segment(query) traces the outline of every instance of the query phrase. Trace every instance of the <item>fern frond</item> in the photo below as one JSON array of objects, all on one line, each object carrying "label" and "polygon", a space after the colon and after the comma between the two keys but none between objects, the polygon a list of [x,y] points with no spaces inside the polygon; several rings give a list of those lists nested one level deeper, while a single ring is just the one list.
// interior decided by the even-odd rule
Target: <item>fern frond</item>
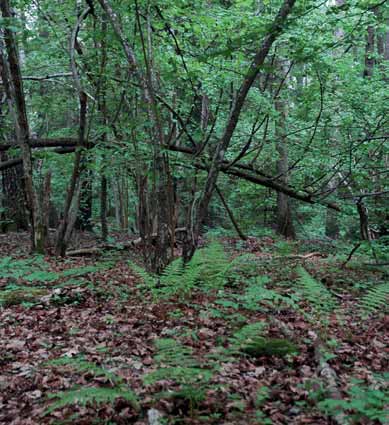
[{"label": "fern frond", "polygon": [[363,297],[359,305],[359,308],[362,314],[369,315],[373,314],[381,310],[385,311],[389,309],[389,283],[384,283],[371,288]]},{"label": "fern frond", "polygon": [[143,281],[147,288],[151,289],[157,286],[158,284],[158,279],[156,276],[149,273],[141,267],[136,264],[137,263],[131,262],[129,264],[133,271],[142,278]]},{"label": "fern frond", "polygon": [[107,403],[111,404],[115,402],[116,399],[121,398],[129,401],[135,410],[139,410],[139,405],[135,393],[127,388],[123,387],[106,388],[100,387],[83,387],[85,388],[73,389],[49,395],[49,399],[58,399],[50,405],[50,407],[45,410],[44,415],[47,415],[58,409],[71,405],[77,404],[81,406],[84,406],[88,404],[100,404]]},{"label": "fern frond", "polygon": [[260,304],[265,304],[272,308],[276,308],[278,306],[284,304],[296,309],[296,306],[292,298],[283,295],[272,289],[268,289],[265,285],[269,280],[267,276],[259,276],[248,280],[248,285],[243,295],[238,296],[237,298],[241,303],[243,308],[250,310],[256,310],[260,309]]},{"label": "fern frond", "polygon": [[337,304],[335,299],[331,293],[323,284],[319,282],[310,275],[303,267],[298,267],[299,278],[297,284],[298,289],[301,293],[304,298],[309,302],[314,312],[320,315],[327,315],[335,309]]},{"label": "fern frond", "polygon": [[69,366],[76,371],[80,373],[90,373],[96,376],[104,376],[108,380],[112,382],[117,384],[122,383],[122,379],[118,376],[103,367],[101,367],[92,362],[90,362],[81,357],[72,357],[74,358],[64,356],[57,359],[51,360],[46,363],[47,365],[56,366]]},{"label": "fern frond", "polygon": [[267,327],[267,323],[264,321],[260,321],[246,325],[236,332],[233,335],[229,340],[230,344],[228,351],[232,353],[240,353],[241,349],[249,343],[253,342],[259,337],[263,335]]},{"label": "fern frond", "polygon": [[150,384],[160,380],[171,379],[177,383],[183,385],[188,385],[203,384],[211,379],[213,372],[209,369],[202,368],[200,364],[193,356],[193,352],[192,348],[181,344],[173,338],[158,339],[154,342],[157,352],[154,359],[158,367],[157,370],[146,375],[143,379],[146,384]]},{"label": "fern frond", "polygon": [[185,346],[181,344],[172,338],[162,338],[155,341],[155,346],[157,350],[157,354],[154,357],[157,363],[161,365],[176,366],[178,365],[188,367],[195,367],[198,363],[192,358],[193,352],[192,347]]}]

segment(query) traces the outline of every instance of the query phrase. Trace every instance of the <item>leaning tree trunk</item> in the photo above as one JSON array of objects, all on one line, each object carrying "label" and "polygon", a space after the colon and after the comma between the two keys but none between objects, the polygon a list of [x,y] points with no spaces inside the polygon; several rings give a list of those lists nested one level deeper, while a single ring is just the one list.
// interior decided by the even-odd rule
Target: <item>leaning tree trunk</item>
[{"label": "leaning tree trunk", "polygon": [[[26,213],[23,185],[23,167],[21,163],[13,167],[1,171],[1,189],[2,193],[1,200],[1,210],[2,231],[6,231],[8,227],[7,223],[11,223],[15,225],[15,230],[28,230],[28,221]],[[1,131],[5,131],[5,99],[7,98],[7,94],[5,91],[4,84],[0,84],[0,127]],[[3,68],[3,58],[0,51],[0,77],[2,81],[5,81],[5,74]],[[0,159],[2,163],[9,159],[6,152],[0,152]],[[0,134],[0,137],[4,138],[4,134]]]},{"label": "leaning tree trunk", "polygon": [[201,224],[207,212],[209,204],[213,195],[219,174],[222,167],[224,158],[236,128],[247,96],[274,42],[282,32],[287,19],[293,8],[296,0],[284,0],[284,1],[253,59],[236,95],[222,136],[216,147],[211,164],[209,168],[207,178],[198,203],[195,210],[195,216],[194,221],[191,225],[186,239],[188,246],[184,247],[186,261],[190,260],[196,250],[201,228]]},{"label": "leaning tree trunk", "polygon": [[[31,247],[34,252],[37,247],[41,245],[40,237],[40,233],[35,231],[38,222],[37,209],[37,199],[33,182],[33,171],[31,151],[29,144],[29,129],[20,65],[19,57],[16,40],[14,34],[10,28],[5,25],[4,30],[4,41],[5,49],[0,44],[0,53],[2,57],[3,73],[3,80],[9,101],[10,109],[14,118],[15,126],[16,140],[21,149],[23,168],[24,190],[27,208],[29,212],[31,228]],[[13,18],[8,0],[1,0],[0,7],[2,16],[6,21]]]}]

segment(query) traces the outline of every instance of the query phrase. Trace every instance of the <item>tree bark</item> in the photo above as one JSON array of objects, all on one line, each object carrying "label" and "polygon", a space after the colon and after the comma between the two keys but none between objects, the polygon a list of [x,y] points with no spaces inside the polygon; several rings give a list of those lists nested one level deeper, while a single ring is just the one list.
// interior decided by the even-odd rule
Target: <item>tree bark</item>
[{"label": "tree bark", "polygon": [[[22,155],[23,169],[24,189],[26,201],[26,205],[29,212],[31,228],[31,249],[34,251],[41,241],[37,238],[37,234],[35,231],[37,223],[37,199],[33,182],[33,171],[31,154],[31,150],[29,144],[29,128],[20,68],[19,58],[16,40],[13,31],[6,25],[3,30],[4,32],[4,41],[7,58],[2,52],[3,62],[3,67],[4,83],[8,89],[10,104],[14,118],[17,144],[20,146]],[[0,3],[1,14],[5,21],[10,20],[12,15],[8,0],[2,0]],[[3,53],[3,46],[0,44],[0,49]]]},{"label": "tree bark", "polygon": [[[276,149],[278,153],[278,159],[276,165],[276,171],[278,176],[280,176],[278,180],[285,186],[288,184],[289,171],[288,156],[286,133],[286,123],[287,115],[286,106],[283,100],[278,95],[275,102],[275,109],[279,114],[277,119],[275,132],[276,136]],[[276,230],[278,234],[279,234],[286,238],[295,239],[296,236],[292,216],[291,205],[289,197],[285,194],[281,192],[277,192]],[[279,70],[282,70],[282,66],[279,62],[278,66]]]}]

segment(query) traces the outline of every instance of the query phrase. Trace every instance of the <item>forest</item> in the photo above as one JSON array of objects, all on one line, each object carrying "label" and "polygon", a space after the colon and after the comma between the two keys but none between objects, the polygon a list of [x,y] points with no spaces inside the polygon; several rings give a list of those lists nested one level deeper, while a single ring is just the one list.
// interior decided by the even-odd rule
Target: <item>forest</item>
[{"label": "forest", "polygon": [[112,424],[318,425],[389,425],[389,1],[379,0],[0,0],[0,425]]}]

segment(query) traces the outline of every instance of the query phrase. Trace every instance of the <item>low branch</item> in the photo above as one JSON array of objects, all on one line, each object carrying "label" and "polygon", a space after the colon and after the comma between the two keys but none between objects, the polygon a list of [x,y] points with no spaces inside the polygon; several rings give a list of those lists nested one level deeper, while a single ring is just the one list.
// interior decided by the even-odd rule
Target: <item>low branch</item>
[{"label": "low branch", "polygon": [[[56,147],[68,147],[77,145],[77,139],[73,138],[55,138],[51,139],[30,139],[29,144],[30,148],[35,148]],[[4,144],[0,144],[0,152],[6,151],[12,148],[18,148],[17,144],[9,143]]]},{"label": "low branch", "polygon": [[[231,168],[229,161],[224,160],[221,165],[220,170],[222,173],[240,178],[255,184],[263,186],[285,194],[292,198],[311,204],[319,204],[331,209],[338,211],[342,211],[339,206],[330,202],[318,200],[313,197],[311,193],[304,191],[299,191],[289,186],[284,185],[274,181],[273,177],[265,175],[259,171],[254,169],[248,165],[244,164],[236,164]],[[173,145],[171,146],[167,146],[167,149],[191,155],[195,155],[195,152],[191,148]],[[197,162],[193,164],[196,168],[208,171],[210,168],[202,163]]]},{"label": "low branch", "polygon": [[23,163],[23,162],[22,158],[17,158],[13,159],[3,162],[0,163],[0,171],[2,171],[16,166]]},{"label": "low branch", "polygon": [[53,79],[57,78],[72,77],[72,73],[56,73],[58,74],[54,74],[42,76],[26,76],[22,77],[23,80],[32,81],[41,81]]},{"label": "low branch", "polygon": [[[0,171],[3,171],[11,168],[23,163],[22,158],[18,157],[20,158],[15,158],[2,162],[0,162]],[[54,152],[58,154],[67,154],[75,152],[76,148],[75,146],[71,146],[67,147],[64,147],[55,149],[51,152]]]}]

